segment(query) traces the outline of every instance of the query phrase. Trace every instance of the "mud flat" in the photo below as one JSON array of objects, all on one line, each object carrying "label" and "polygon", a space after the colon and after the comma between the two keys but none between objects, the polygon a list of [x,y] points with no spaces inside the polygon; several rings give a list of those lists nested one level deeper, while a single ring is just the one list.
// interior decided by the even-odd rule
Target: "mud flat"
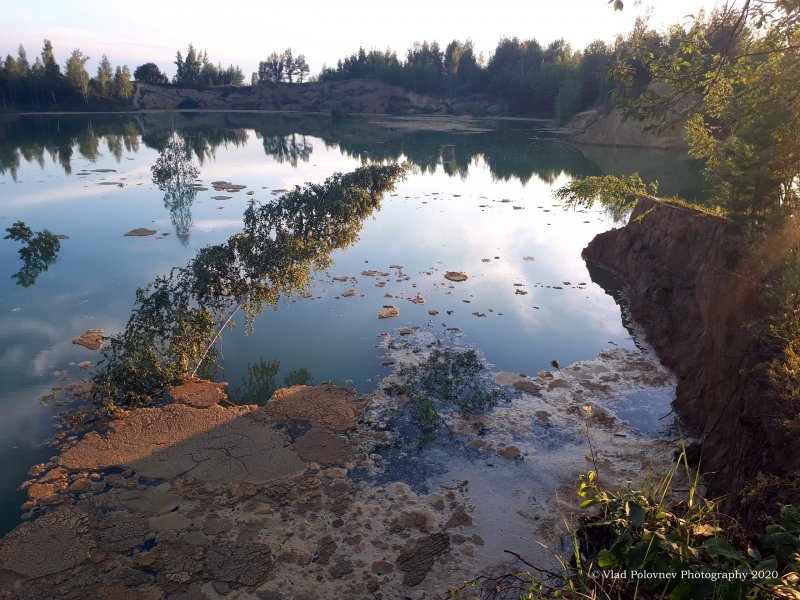
[{"label": "mud flat", "polygon": [[671,460],[674,444],[664,439],[665,426],[650,414],[669,405],[675,381],[647,351],[609,350],[594,359],[534,377],[483,370],[480,376],[504,392],[491,407],[467,417],[456,411],[441,410],[444,434],[430,444],[410,444],[401,424],[408,397],[391,391],[409,367],[420,364],[439,342],[423,331],[386,337],[387,353],[399,366],[370,396],[360,397],[351,389],[330,385],[294,387],[278,390],[265,406],[222,406],[225,396],[222,386],[198,380],[171,390],[172,405],[126,411],[103,430],[66,443],[49,463],[37,466],[26,484],[31,499],[26,506],[37,517],[19,526],[0,542],[0,598],[320,598],[430,598],[479,575],[516,569],[505,549],[550,566],[553,556],[536,548],[535,539],[561,550],[561,511],[572,512],[576,475],[597,466],[608,484],[628,480],[638,483],[647,471],[660,472]]}]

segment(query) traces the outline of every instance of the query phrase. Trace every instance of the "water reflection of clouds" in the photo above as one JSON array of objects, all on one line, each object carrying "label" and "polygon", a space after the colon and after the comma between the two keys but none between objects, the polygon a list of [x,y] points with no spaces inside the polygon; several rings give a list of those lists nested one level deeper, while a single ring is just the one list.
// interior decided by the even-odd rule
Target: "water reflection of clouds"
[{"label": "water reflection of clouds", "polygon": [[239,219],[202,219],[194,220],[194,230],[207,231],[211,231],[223,229],[242,229],[243,225],[243,221],[240,217]]},{"label": "water reflection of clouds", "polygon": [[[43,386],[33,386],[25,389],[9,393],[4,393],[0,405],[3,411],[3,419],[0,419],[0,452],[12,445],[26,447],[40,446],[41,439],[51,431],[51,425],[49,421],[43,418],[43,410],[38,398],[49,391],[49,387]],[[13,484],[12,489],[19,485],[20,481]]]},{"label": "water reflection of clouds", "polygon": [[[592,337],[618,340],[626,335],[620,321],[618,308],[599,286],[593,285],[580,252],[593,236],[608,227],[597,219],[598,214],[563,211],[551,197],[551,186],[537,180],[497,182],[482,161],[471,171],[468,183],[455,182],[442,172],[415,175],[397,190],[398,195],[385,205],[382,223],[373,223],[373,229],[364,241],[371,246],[379,244],[383,253],[426,255],[436,257],[438,265],[447,270],[465,270],[471,281],[452,290],[458,299],[471,298],[470,311],[491,308],[513,320],[515,328],[527,335],[556,330],[564,319],[581,325]],[[422,209],[429,218],[421,219],[413,213]],[[572,289],[579,282],[588,283],[585,289]],[[565,183],[569,178],[562,175],[554,185]],[[524,261],[522,256],[536,256],[533,262]],[[536,283],[564,288],[533,287]],[[550,210],[546,214],[538,205]],[[517,289],[528,294],[515,294]],[[480,205],[488,206],[481,213]],[[524,283],[515,288],[512,283]],[[515,205],[525,209],[514,210]]]},{"label": "water reflection of clouds", "polygon": [[[70,202],[80,199],[94,198],[115,192],[123,192],[139,179],[144,180],[149,179],[149,167],[143,166],[126,171],[117,173],[95,174],[102,177],[95,178],[88,176],[77,179],[71,182],[62,180],[57,181],[58,187],[43,189],[37,187],[33,188],[35,191],[26,192],[4,199],[4,208],[24,208],[41,205]],[[121,188],[115,186],[99,185],[103,181],[120,181],[126,185]],[[29,184],[23,186],[29,189]],[[126,178],[123,182],[122,177]]]},{"label": "water reflection of clouds", "polygon": [[[73,339],[88,329],[102,327],[108,333],[115,332],[124,326],[124,320],[104,315],[101,321],[80,310],[82,299],[92,296],[97,292],[83,289],[81,293],[62,293],[51,295],[46,304],[38,307],[47,317],[28,316],[20,312],[0,320],[0,373],[9,373],[3,381],[20,381],[27,377],[47,377],[52,371],[67,369],[70,362],[90,361],[95,362],[100,359],[100,353],[88,350],[71,343]],[[47,318],[58,313],[59,319]]]},{"label": "water reflection of clouds", "polygon": [[55,324],[39,319],[18,315],[0,319],[0,346],[2,352],[0,356],[0,372],[5,372],[9,376],[3,378],[6,383],[16,380],[21,376],[38,376],[43,374],[39,364],[39,356],[59,339],[58,328]]},{"label": "water reflection of clouds", "polygon": [[100,196],[107,193],[110,190],[102,189],[106,186],[86,187],[82,181],[75,184],[66,184],[56,188],[38,191],[12,196],[8,201],[4,203],[4,208],[24,208],[38,205],[70,202],[77,199]]}]

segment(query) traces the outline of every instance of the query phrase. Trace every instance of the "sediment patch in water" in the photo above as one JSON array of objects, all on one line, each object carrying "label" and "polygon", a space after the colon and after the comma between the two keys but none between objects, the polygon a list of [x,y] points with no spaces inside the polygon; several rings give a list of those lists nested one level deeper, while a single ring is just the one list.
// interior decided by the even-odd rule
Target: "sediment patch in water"
[{"label": "sediment patch in water", "polygon": [[[577,474],[596,467],[606,484],[640,480],[643,472],[661,472],[671,460],[674,443],[661,438],[657,427],[631,427],[615,409],[644,403],[646,390],[670,388],[673,379],[648,353],[615,349],[600,353],[597,358],[534,377],[492,371],[475,350],[444,344],[422,329],[403,336],[385,336],[387,355],[397,368],[368,398],[337,386],[298,386],[278,391],[264,407],[218,405],[187,402],[127,411],[103,433],[90,433],[67,444],[56,459],[38,470],[28,489],[47,491],[37,502],[47,507],[42,516],[20,526],[0,542],[0,568],[11,597],[85,597],[86,593],[118,595],[132,588],[156,598],[178,593],[197,598],[216,598],[242,589],[269,597],[303,597],[325,590],[327,597],[363,598],[365,592],[391,597],[428,598],[482,574],[498,574],[518,568],[504,551],[508,549],[544,566],[553,566],[553,555],[538,548],[536,540],[560,551],[562,512],[575,512],[574,489]],[[424,389],[436,414],[436,434],[420,442],[420,425],[412,421],[410,395]],[[487,401],[460,406],[452,401],[466,391]],[[665,406],[647,406],[657,415]]]}]

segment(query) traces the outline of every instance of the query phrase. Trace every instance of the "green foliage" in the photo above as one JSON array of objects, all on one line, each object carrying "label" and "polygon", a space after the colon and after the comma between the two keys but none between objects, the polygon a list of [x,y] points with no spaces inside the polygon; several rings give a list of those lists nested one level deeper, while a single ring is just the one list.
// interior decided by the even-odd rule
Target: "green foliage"
[{"label": "green foliage", "polygon": [[563,125],[575,114],[581,109],[581,87],[580,82],[576,76],[572,75],[564,78],[559,87],[554,102],[554,114],[556,121],[559,125]]},{"label": "green foliage", "polygon": [[99,93],[105,96],[111,96],[113,92],[113,77],[114,75],[111,63],[105,54],[103,54],[98,68],[97,75],[95,80]]},{"label": "green foliage", "polygon": [[[755,0],[740,7],[726,5],[706,19],[696,18],[688,28],[673,28],[669,46],[660,52],[647,52],[641,46],[631,54],[649,71],[651,77],[668,85],[669,94],[644,94],[629,100],[629,111],[637,116],[666,118],[676,106],[691,114],[687,129],[691,153],[705,162],[706,176],[713,198],[733,218],[752,228],[779,224],[800,205],[800,145],[800,104],[797,100],[800,78],[800,5],[792,0],[773,2]],[[618,74],[631,87],[632,71],[623,65]]]},{"label": "green foliage", "polygon": [[296,78],[298,82],[302,83],[303,79],[307,78],[310,70],[303,54],[294,57],[291,48],[287,48],[284,52],[280,54],[273,52],[268,56],[266,60],[259,63],[258,73],[254,75],[254,81],[261,85],[286,81],[292,84]]},{"label": "green foliage", "polygon": [[22,287],[28,287],[34,284],[37,278],[42,272],[47,270],[49,265],[55,260],[60,249],[60,240],[47,229],[34,233],[23,221],[16,221],[12,226],[6,229],[7,235],[3,238],[23,242],[23,247],[18,251],[23,263],[22,268],[11,277]]},{"label": "green foliage", "polygon": [[[717,512],[714,502],[693,498],[694,486],[687,502],[670,507],[665,500],[672,473],[651,493],[629,490],[613,493],[602,488],[594,472],[581,477],[578,494],[584,501],[581,507],[599,510],[598,517],[588,521],[584,527],[586,539],[604,540],[594,556],[582,556],[582,572],[594,574],[594,580],[582,582],[607,597],[648,597],[653,594],[674,599],[726,598],[731,600],[749,598],[795,597],[794,592],[800,570],[800,509],[785,505],[780,512],[781,522],[770,526],[751,546],[747,544],[733,522]],[[649,575],[645,577],[632,576],[633,572]]]},{"label": "green foliage", "polygon": [[115,70],[113,84],[113,92],[116,97],[122,100],[127,100],[133,95],[133,86],[130,72],[127,66],[123,65],[124,66],[117,66]]},{"label": "green foliage", "polygon": [[760,329],[756,334],[761,342],[766,345],[766,378],[772,395],[780,399],[777,405],[780,418],[785,420],[793,429],[797,429],[796,416],[800,401],[800,249],[795,247],[787,256],[772,278],[765,297],[765,304],[768,308],[765,328]]},{"label": "green foliage", "polygon": [[[520,40],[516,38],[503,38],[498,44],[488,63],[475,54],[471,40],[450,42],[443,51],[437,42],[417,42],[407,50],[404,61],[394,52],[363,49],[339,61],[335,67],[323,68],[319,81],[337,81],[361,78],[376,79],[419,92],[456,95],[477,92],[489,93],[507,106],[510,113],[554,117],[563,123],[576,113],[606,99],[611,86],[606,80],[611,67],[614,50],[602,42],[594,42],[583,52],[574,52],[564,40],[558,40],[543,48],[536,40]],[[472,112],[463,106],[453,108],[459,114]]]},{"label": "green foliage", "polygon": [[137,67],[134,71],[134,79],[138,82],[149,84],[164,85],[169,83],[167,76],[161,72],[158,66],[154,63],[148,62]]},{"label": "green foliage", "polygon": [[72,88],[82,95],[85,99],[88,94],[89,86],[89,76],[85,68],[85,64],[90,58],[84,55],[80,49],[74,49],[66,64],[66,76]]},{"label": "green foliage", "polygon": [[[396,165],[369,165],[346,174],[334,174],[322,184],[307,184],[283,195],[275,201],[261,205],[251,204],[245,212],[243,231],[230,237],[226,243],[201,248],[187,266],[173,270],[137,292],[135,306],[124,331],[110,338],[102,366],[95,377],[96,394],[118,404],[135,404],[156,399],[166,386],[192,375],[239,310],[245,312],[248,329],[265,304],[275,305],[280,298],[306,286],[313,271],[328,267],[332,252],[355,242],[363,220],[377,208],[381,197],[405,171],[405,167]],[[154,166],[154,175],[167,180],[170,160]],[[186,149],[167,147],[180,160]]]},{"label": "green foliage", "polygon": [[[176,51],[176,58],[174,62],[176,66],[176,73],[173,79],[173,84],[181,86],[193,86],[199,84],[202,64],[197,52],[194,48],[192,44],[189,44],[185,60],[180,51]],[[201,50],[200,55],[204,53]]]},{"label": "green foliage", "polygon": [[483,411],[498,395],[495,389],[487,390],[481,383],[479,377],[486,369],[485,365],[480,359],[475,350],[458,351],[447,348],[433,350],[421,368],[422,374],[420,385],[424,391],[433,395],[443,402],[455,405],[465,417]]},{"label": "green foliage", "polygon": [[589,176],[573,180],[555,191],[554,196],[565,203],[565,207],[592,207],[596,201],[609,210],[616,218],[620,218],[634,207],[637,196],[648,195],[653,195],[657,193],[657,182],[645,183],[637,173],[626,177],[619,177],[611,175],[597,176]]},{"label": "green foliage", "polygon": [[[99,108],[121,108],[132,95],[133,88],[129,81],[126,86],[121,80],[114,81],[114,73],[106,55],[102,57],[96,78],[90,79],[85,67],[88,57],[79,49],[73,50],[66,62],[64,74],[56,61],[52,43],[45,39],[41,54],[31,66],[24,49],[20,44],[17,57],[7,56],[5,61],[0,61],[0,104],[16,108],[32,108],[38,110],[70,108],[88,110]],[[131,79],[127,67],[119,67],[119,77]]]},{"label": "green foliage", "polygon": [[[244,73],[238,66],[230,65],[224,69],[221,64],[214,65],[208,58],[207,54],[204,50],[197,51],[192,44],[189,44],[185,59],[180,51],[176,51],[176,58],[174,62],[176,66],[176,73],[173,79],[172,83],[178,86],[204,88],[210,86],[221,86],[225,85],[240,86],[244,83]],[[141,66],[148,68],[140,75],[152,79],[156,79],[155,83],[162,83],[158,80],[158,68],[154,69],[147,64]]]},{"label": "green foliage", "polygon": [[410,414],[412,421],[419,429],[423,437],[430,440],[437,427],[440,417],[435,408],[433,400],[427,393],[414,393],[409,400],[410,410]]},{"label": "green foliage", "polygon": [[698,497],[696,480],[690,485],[688,497],[677,502],[673,484],[677,471],[684,468],[691,481],[684,450],[671,470],[652,489],[608,491],[594,470],[580,476],[577,492],[582,508],[592,511],[593,516],[581,519],[581,526],[574,531],[565,519],[566,532],[573,542],[573,560],[562,559],[563,573],[552,572],[527,563],[534,571],[493,578],[482,576],[448,592],[450,598],[462,598],[466,589],[477,589],[474,599],[490,597],[493,590],[519,591],[519,599],[567,598],[571,600],[597,600],[606,599],[735,600],[776,598],[797,599],[800,574],[800,508],[782,504],[775,523],[766,526],[762,534],[748,540],[734,520],[718,512],[715,503]]}]

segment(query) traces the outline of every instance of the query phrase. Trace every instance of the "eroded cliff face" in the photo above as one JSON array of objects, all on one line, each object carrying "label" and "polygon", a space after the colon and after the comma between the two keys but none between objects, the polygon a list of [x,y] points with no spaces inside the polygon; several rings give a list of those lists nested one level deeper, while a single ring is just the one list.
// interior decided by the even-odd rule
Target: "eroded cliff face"
[{"label": "eroded cliff face", "polygon": [[[609,111],[595,109],[576,114],[566,125],[566,129],[574,131],[572,141],[580,145],[626,147],[638,147],[664,149],[688,149],[688,143],[685,132],[687,117],[698,100],[693,96],[687,96],[673,104],[663,119],[649,119],[641,120],[627,117],[624,109],[616,106]],[[647,87],[645,94],[656,97],[666,98],[673,96],[673,89],[663,82],[653,81]]]},{"label": "eroded cliff face", "polygon": [[626,118],[622,109],[615,108],[605,115],[596,110],[592,110],[577,114],[567,123],[566,127],[577,132],[572,138],[573,142],[581,145],[623,147],[638,147],[662,149],[688,149],[684,131],[685,123],[681,121],[675,122],[658,131],[648,129],[652,122],[643,122]]},{"label": "eroded cliff face", "polygon": [[584,258],[614,271],[626,281],[631,316],[640,323],[663,363],[674,371],[678,379],[675,409],[686,425],[705,440],[702,461],[712,496],[727,495],[727,506],[747,522],[752,521],[742,492],[751,485],[759,473],[784,477],[797,472],[800,465],[800,442],[779,427],[773,401],[761,384],[756,367],[762,359],[759,341],[750,326],[765,316],[759,300],[764,284],[765,270],[748,254],[744,238],[724,219],[650,197],[640,198],[626,226],[598,235],[583,252]]},{"label": "eroded cliff face", "polygon": [[247,86],[228,88],[214,88],[202,90],[141,84],[136,85],[133,104],[136,108],[147,110],[184,109],[217,110],[264,110],[314,112],[329,112],[335,110],[346,112],[391,114],[446,113],[449,105],[446,100],[412,92],[377,81],[367,80],[348,80],[350,81],[295,84],[281,83],[264,86]]}]

